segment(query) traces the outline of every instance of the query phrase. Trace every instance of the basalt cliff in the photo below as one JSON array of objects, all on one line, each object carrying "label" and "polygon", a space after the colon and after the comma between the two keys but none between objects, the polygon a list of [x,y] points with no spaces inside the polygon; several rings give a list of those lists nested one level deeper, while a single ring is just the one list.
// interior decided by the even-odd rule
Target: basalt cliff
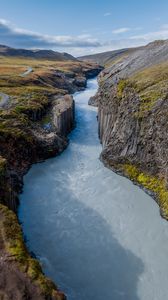
[{"label": "basalt cliff", "polygon": [[[155,198],[160,207],[161,215],[168,220],[168,40],[163,41],[156,41],[145,46],[134,49],[130,49],[106,54],[104,61],[100,55],[96,56],[94,60],[105,65],[105,69],[101,73],[99,77],[99,90],[96,96],[90,99],[90,104],[98,106],[98,112],[99,134],[103,149],[101,155],[101,159],[105,165],[117,172],[126,176],[142,187]],[[90,61],[94,58],[90,56]]]},{"label": "basalt cliff", "polygon": [[36,52],[24,50],[18,50],[9,48],[4,46],[0,46],[0,141],[0,299],[7,300],[19,300],[23,299],[46,300],[56,299],[59,300],[66,298],[49,279],[44,276],[40,265],[37,260],[31,257],[24,243],[21,229],[17,219],[18,194],[21,192],[23,184],[23,176],[32,164],[61,153],[65,149],[68,144],[67,134],[72,130],[75,125],[75,104],[71,94],[85,88],[87,79],[97,75],[101,69],[97,64],[82,62],[66,54],[41,51]]}]

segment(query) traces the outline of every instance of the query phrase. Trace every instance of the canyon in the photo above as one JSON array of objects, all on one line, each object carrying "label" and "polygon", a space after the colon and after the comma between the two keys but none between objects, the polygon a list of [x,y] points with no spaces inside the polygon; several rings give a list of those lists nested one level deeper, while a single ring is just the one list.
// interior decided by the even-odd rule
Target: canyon
[{"label": "canyon", "polygon": [[126,178],[118,175],[105,167],[99,159],[102,149],[98,135],[97,108],[88,105],[89,98],[95,94],[98,87],[96,79],[88,81],[87,87],[84,91],[75,93],[74,98],[76,105],[76,126],[69,136],[70,141],[69,145],[61,155],[39,164],[33,165],[29,172],[24,176],[24,188],[20,198],[20,204],[18,214],[26,239],[26,244],[31,251],[36,254],[46,275],[58,284],[59,289],[63,290],[69,300],[86,299],[91,300],[95,298],[99,300],[105,299],[110,300],[144,300],[149,299],[158,300],[165,300],[167,293],[167,273],[168,223],[160,216],[157,203],[141,189]]},{"label": "canyon", "polygon": [[[168,102],[167,98],[168,92],[168,40],[154,42],[142,47],[112,51],[76,59],[67,54],[50,51],[31,51],[0,46],[1,66],[2,73],[0,79],[1,92],[8,100],[0,109],[0,267],[0,299],[32,299],[43,300],[66,299],[65,292],[69,300],[86,299],[124,299],[141,300],[152,299],[161,300],[166,298],[167,250],[167,223],[164,219],[168,220]],[[20,226],[16,215],[18,208],[20,198],[19,214]],[[98,86],[95,80],[86,81],[98,75]],[[158,214],[158,204],[162,218]],[[125,265],[126,274],[122,272]],[[26,73],[30,67],[32,72]],[[26,237],[23,241],[23,231]],[[53,280],[48,279],[44,273]]]}]

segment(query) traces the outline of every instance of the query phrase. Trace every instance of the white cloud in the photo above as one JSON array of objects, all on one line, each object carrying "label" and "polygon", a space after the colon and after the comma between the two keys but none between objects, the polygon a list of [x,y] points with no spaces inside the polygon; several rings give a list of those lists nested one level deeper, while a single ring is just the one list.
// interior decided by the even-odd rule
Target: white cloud
[{"label": "white cloud", "polygon": [[127,27],[122,27],[124,28],[119,28],[112,31],[113,34],[118,34],[125,33],[131,30],[131,29]]},{"label": "white cloud", "polygon": [[131,36],[130,39],[133,40],[141,40],[147,42],[149,42],[153,40],[167,39],[168,37],[168,28],[166,29],[162,29],[154,32],[150,32],[140,35]]},{"label": "white cloud", "polygon": [[69,48],[74,47],[83,47],[83,48],[100,46],[100,44],[97,39],[93,38],[92,36],[88,34],[84,34],[77,36],[58,36],[42,35],[42,34],[18,28],[9,22],[3,19],[0,19],[0,38],[1,44],[4,44],[15,47],[38,48],[50,48],[65,47]]},{"label": "white cloud", "polygon": [[105,14],[104,12],[104,17],[112,16],[111,15],[111,13],[110,12],[106,12]]}]

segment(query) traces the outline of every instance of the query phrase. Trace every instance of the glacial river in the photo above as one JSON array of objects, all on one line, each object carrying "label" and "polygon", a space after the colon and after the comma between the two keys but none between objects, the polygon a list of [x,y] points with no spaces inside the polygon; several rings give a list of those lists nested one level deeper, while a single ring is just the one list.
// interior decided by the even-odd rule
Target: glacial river
[{"label": "glacial river", "polygon": [[57,283],[58,287],[66,293],[69,300],[168,300],[168,223],[160,217],[158,207],[154,200],[129,180],[114,173],[103,166],[99,159],[101,148],[98,137],[97,131],[96,109],[87,105],[89,97],[95,94],[98,86],[96,80],[89,80],[87,90],[75,93],[74,98],[76,102],[76,127],[70,135],[70,143],[68,148],[59,156],[33,166],[24,179],[24,191],[20,198],[19,218],[23,225],[23,229],[26,236],[29,249],[36,254],[42,265],[44,272]]}]

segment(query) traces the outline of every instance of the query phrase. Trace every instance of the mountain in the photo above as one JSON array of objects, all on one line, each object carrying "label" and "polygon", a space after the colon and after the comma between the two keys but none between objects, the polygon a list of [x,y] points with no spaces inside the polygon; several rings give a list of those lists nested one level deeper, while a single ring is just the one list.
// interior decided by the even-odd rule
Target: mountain
[{"label": "mountain", "polygon": [[[110,51],[96,54],[84,56],[77,58],[83,61],[86,61],[95,62],[103,66],[107,66],[106,67],[110,66],[111,63],[117,62],[121,61],[119,60],[128,56],[131,57],[132,54],[133,56],[133,53],[137,53],[135,55],[138,53],[139,53],[141,57],[141,53],[144,57],[146,51],[147,55],[153,50],[153,52],[155,48],[160,47],[164,49],[164,47],[166,52],[167,50],[166,46],[167,42],[166,40],[157,40],[155,41],[150,43],[146,46],[144,46],[133,48],[120,49],[118,50]],[[154,55],[154,59],[155,58],[158,60],[159,55],[160,57],[159,61],[163,58],[164,61],[166,53],[164,51],[164,55],[158,53],[156,58],[156,55]]]},{"label": "mountain", "polygon": [[103,66],[110,64],[110,62],[114,60],[115,59],[122,57],[122,56],[132,52],[138,48],[132,48],[130,49],[122,49],[116,50],[95,54],[84,56],[78,57],[79,60],[86,61],[94,62],[99,64]]},{"label": "mountain", "polygon": [[14,57],[22,57],[27,58],[42,59],[49,60],[62,61],[66,61],[68,60],[75,61],[78,60],[71,55],[67,53],[63,53],[52,51],[54,50],[36,50],[18,49],[12,48],[4,45],[0,45],[0,54],[1,56]]}]

